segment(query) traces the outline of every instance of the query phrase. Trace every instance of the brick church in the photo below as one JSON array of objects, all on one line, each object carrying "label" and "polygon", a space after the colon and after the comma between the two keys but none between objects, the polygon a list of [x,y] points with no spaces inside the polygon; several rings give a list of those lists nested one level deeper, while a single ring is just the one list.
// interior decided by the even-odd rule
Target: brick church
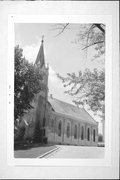
[{"label": "brick church", "polygon": [[[24,123],[26,128],[25,137],[26,138],[32,134],[35,130],[38,131],[38,138],[40,142],[48,143],[53,144],[62,144],[90,146],[97,146],[98,138],[98,124],[89,114],[84,108],[81,108],[67,103],[53,97],[52,96],[48,97],[48,85],[49,71],[49,67],[45,65],[44,48],[44,43],[42,39],[39,51],[35,62],[35,66],[38,67],[43,74],[43,83],[46,87],[46,89],[38,94],[36,96],[32,103],[32,106],[34,106],[34,109],[31,109],[28,113],[24,115],[23,120]],[[34,124],[30,126],[30,122]]]}]

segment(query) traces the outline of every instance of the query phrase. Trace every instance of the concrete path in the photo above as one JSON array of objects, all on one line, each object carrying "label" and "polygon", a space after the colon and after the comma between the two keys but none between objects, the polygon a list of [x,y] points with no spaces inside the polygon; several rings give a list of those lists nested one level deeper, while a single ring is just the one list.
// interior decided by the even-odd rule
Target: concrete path
[{"label": "concrete path", "polygon": [[57,151],[52,153],[45,157],[43,158],[104,158],[104,154],[105,148],[103,147],[96,147],[80,146],[72,146],[60,145],[56,145],[60,148]]}]

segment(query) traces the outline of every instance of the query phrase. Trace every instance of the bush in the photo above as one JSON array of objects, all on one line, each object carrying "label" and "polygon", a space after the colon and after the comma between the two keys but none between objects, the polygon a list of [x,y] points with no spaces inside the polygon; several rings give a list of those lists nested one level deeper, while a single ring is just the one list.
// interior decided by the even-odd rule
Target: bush
[{"label": "bush", "polygon": [[98,142],[103,142],[103,136],[104,135],[100,134],[98,136]]}]

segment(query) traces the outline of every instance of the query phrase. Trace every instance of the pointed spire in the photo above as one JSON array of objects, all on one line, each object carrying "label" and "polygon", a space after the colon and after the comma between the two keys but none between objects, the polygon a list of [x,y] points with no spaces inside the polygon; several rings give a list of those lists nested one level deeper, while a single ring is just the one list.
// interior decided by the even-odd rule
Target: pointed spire
[{"label": "pointed spire", "polygon": [[43,45],[44,41],[44,34],[42,37],[41,44],[37,57],[35,63],[35,65],[39,66],[41,69],[45,64],[44,53],[44,49]]}]

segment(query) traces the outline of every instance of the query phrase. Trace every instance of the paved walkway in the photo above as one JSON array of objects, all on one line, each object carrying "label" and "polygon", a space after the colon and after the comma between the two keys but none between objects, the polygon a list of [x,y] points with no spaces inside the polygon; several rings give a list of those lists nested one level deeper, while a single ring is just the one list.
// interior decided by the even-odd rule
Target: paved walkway
[{"label": "paved walkway", "polygon": [[61,145],[57,146],[60,148],[57,151],[52,153],[45,157],[48,158],[104,158],[104,154],[105,148],[103,147],[96,147],[80,146],[72,146]]},{"label": "paved walkway", "polygon": [[[43,158],[104,158],[104,154],[105,148],[103,147],[94,147],[82,146],[58,145],[54,146],[50,145],[52,146],[37,147],[33,147],[25,150],[18,150],[14,151],[14,157],[17,158],[37,158],[42,155],[46,153],[48,155],[43,156]],[[49,152],[51,153],[48,153]]]}]

